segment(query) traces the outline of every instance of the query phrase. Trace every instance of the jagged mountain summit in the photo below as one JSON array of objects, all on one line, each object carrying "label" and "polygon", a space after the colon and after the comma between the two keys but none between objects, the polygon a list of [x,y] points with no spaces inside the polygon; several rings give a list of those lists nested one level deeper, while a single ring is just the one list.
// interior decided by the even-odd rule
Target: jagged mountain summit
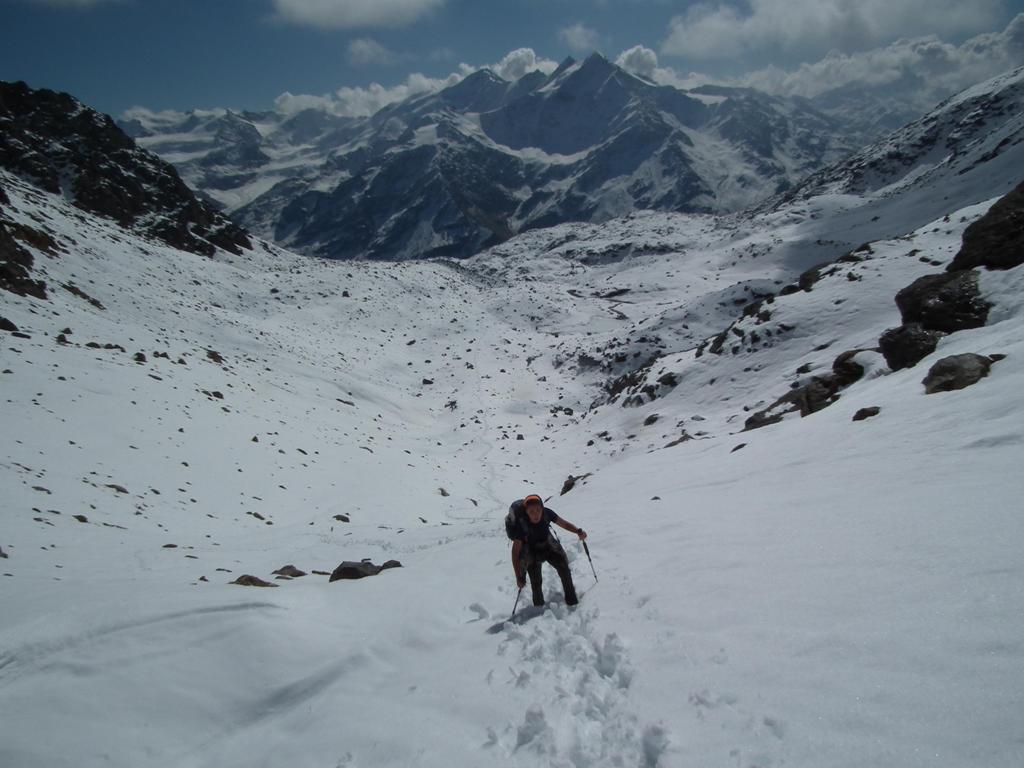
[{"label": "jagged mountain summit", "polygon": [[859,145],[843,123],[811,108],[805,101],[774,98],[746,89],[703,87],[689,92],[649,83],[595,54],[581,63],[568,59],[550,76],[534,71],[511,83],[486,68],[437,93],[416,96],[360,120],[309,110],[290,116],[274,113],[192,113],[180,121],[138,118],[125,126],[141,143],[175,164],[190,184],[216,200],[252,232],[302,252],[335,258],[402,259],[435,256],[466,257],[522,231],[569,221],[602,221],[640,209],[698,212],[737,211],[786,189],[811,172],[845,157]]}]

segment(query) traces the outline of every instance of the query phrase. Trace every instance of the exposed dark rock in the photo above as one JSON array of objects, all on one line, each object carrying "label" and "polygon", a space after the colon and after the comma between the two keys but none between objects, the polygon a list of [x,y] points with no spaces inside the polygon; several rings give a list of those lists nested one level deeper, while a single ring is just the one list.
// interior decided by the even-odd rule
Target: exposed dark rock
[{"label": "exposed dark rock", "polygon": [[285,576],[291,578],[298,578],[307,575],[307,573],[297,568],[293,565],[289,564],[282,567],[272,572],[275,575]]},{"label": "exposed dark rock", "polygon": [[0,330],[12,333],[19,331],[19,328],[12,322],[6,318],[0,316]]},{"label": "exposed dark rock", "polygon": [[570,474],[565,481],[560,492],[560,495],[564,495],[569,492],[581,481],[591,476],[592,473],[587,473],[580,476],[574,476]]},{"label": "exposed dark rock", "polygon": [[23,244],[31,246],[51,256],[56,256],[64,250],[53,236],[43,231],[22,223],[7,220],[5,224],[13,237]]},{"label": "exposed dark rock", "polygon": [[798,280],[798,288],[808,292],[812,290],[813,286],[825,276],[827,267],[833,266],[831,262],[827,262],[813,267],[801,274]]},{"label": "exposed dark rock", "polygon": [[731,449],[730,453],[734,453],[742,449],[747,446],[747,443],[740,443]]},{"label": "exposed dark rock", "polygon": [[75,514],[71,516],[76,520],[81,523],[88,523],[88,520],[86,516],[82,514]]},{"label": "exposed dark rock", "polygon": [[777,423],[782,420],[785,414],[799,411],[802,418],[827,407],[839,399],[839,391],[846,386],[841,379],[833,374],[813,377],[811,381],[786,393],[767,408],[752,415],[745,421],[744,431],[748,431]]},{"label": "exposed dark rock", "polygon": [[278,585],[271,583],[252,575],[245,574],[240,576],[235,580],[228,583],[238,585],[254,587],[277,587]]},{"label": "exposed dark rock", "polygon": [[421,383],[425,386],[431,385],[435,382],[431,379],[427,378],[423,378]]},{"label": "exposed dark rock", "polygon": [[876,416],[880,413],[881,408],[876,406],[859,409],[852,418],[853,421],[861,421]]},{"label": "exposed dark rock", "polygon": [[[43,300],[47,298],[45,282],[38,280],[33,280],[31,276],[34,263],[34,259],[31,253],[16,242],[4,224],[0,223],[0,288],[21,296],[32,296]],[[2,121],[0,121],[0,141],[2,141]]]},{"label": "exposed dark rock", "polygon": [[4,552],[2,548],[0,548],[0,559],[7,559],[9,555],[5,552]]},{"label": "exposed dark rock", "polygon": [[0,83],[0,166],[52,193],[66,196],[79,208],[112,219],[124,226],[157,238],[174,247],[209,256],[219,247],[237,254],[252,246],[245,232],[206,203],[198,199],[169,164],[139,147],[107,117],[85,106],[67,94],[46,90],[32,90],[24,83]]},{"label": "exposed dark rock", "polygon": [[643,422],[644,426],[650,426],[656,423],[659,418],[659,414],[651,414]]},{"label": "exposed dark rock", "polygon": [[921,324],[915,322],[885,331],[879,339],[879,347],[889,367],[894,371],[915,366],[921,359],[932,353],[936,348],[939,340],[947,334],[940,332],[923,328]]},{"label": "exposed dark rock", "polygon": [[971,353],[943,357],[933,365],[926,376],[922,381],[926,394],[963,389],[976,383],[988,375],[992,362],[989,357]]},{"label": "exposed dark rock", "polygon": [[71,283],[66,283],[61,286],[74,295],[86,301],[99,310],[105,310],[104,305],[98,300],[90,296],[75,285]]},{"label": "exposed dark rock", "polygon": [[957,272],[923,276],[899,292],[896,297],[896,302],[901,312],[904,324],[919,322],[925,329],[949,333],[985,325],[990,305],[982,299],[978,286],[978,274],[971,269]]},{"label": "exposed dark rock", "polygon": [[223,364],[224,360],[223,356],[217,351],[208,349],[207,352],[207,358],[213,362],[217,364]]},{"label": "exposed dark rock", "polygon": [[853,358],[861,352],[874,350],[855,349],[841,353],[834,361],[832,365],[833,372],[839,381],[844,386],[848,386],[863,377],[865,371],[862,365],[856,362]]},{"label": "exposed dark rock", "polygon": [[342,562],[331,574],[329,581],[346,580],[358,579],[379,574],[381,571],[392,568],[401,567],[401,563],[395,560],[386,561],[383,565],[378,566],[367,560],[359,562],[347,561]]},{"label": "exposed dark rock", "polygon": [[995,203],[989,211],[965,229],[961,248],[947,268],[949,272],[980,267],[995,269],[1009,269],[1024,263],[1024,182]]}]

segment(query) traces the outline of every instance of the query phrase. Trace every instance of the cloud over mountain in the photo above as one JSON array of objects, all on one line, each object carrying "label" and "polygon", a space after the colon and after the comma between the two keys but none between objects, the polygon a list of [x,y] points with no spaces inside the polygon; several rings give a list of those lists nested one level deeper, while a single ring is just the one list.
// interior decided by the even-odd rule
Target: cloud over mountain
[{"label": "cloud over mountain", "polygon": [[668,36],[662,46],[662,53],[694,59],[719,60],[755,53],[771,52],[797,56],[821,56],[833,49],[848,53],[887,44],[901,37],[934,34],[954,37],[992,29],[1000,20],[1003,3],[999,0],[980,0],[967,4],[954,0],[863,0],[856,4],[843,0],[751,0],[748,6],[730,2],[694,5],[672,19]]}]

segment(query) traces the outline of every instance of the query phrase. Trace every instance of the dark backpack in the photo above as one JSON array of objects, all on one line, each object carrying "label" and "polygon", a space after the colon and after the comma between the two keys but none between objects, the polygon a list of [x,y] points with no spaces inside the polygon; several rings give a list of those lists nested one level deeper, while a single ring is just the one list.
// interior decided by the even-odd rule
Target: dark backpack
[{"label": "dark backpack", "polygon": [[507,536],[511,540],[525,540],[527,533],[526,524],[523,518],[525,514],[525,508],[521,500],[517,500],[511,504],[509,510],[505,518],[505,528]]}]

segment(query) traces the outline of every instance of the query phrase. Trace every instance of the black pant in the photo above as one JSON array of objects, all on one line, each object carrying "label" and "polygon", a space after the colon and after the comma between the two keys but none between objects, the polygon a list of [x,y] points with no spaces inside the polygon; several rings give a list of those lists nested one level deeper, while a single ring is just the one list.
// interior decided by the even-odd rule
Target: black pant
[{"label": "black pant", "polygon": [[578,603],[578,599],[573,582],[567,557],[560,545],[552,545],[534,546],[529,549],[526,556],[526,569],[529,577],[532,593],[533,604],[538,607],[545,604],[542,588],[542,563],[547,562],[557,571],[562,583],[566,605],[574,605]]}]

